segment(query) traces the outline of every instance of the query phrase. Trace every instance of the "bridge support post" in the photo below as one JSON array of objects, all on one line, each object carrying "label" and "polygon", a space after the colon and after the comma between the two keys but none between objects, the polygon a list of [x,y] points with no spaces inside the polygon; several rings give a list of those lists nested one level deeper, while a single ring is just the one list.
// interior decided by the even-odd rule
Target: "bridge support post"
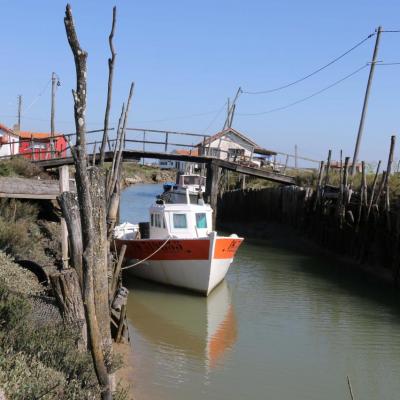
[{"label": "bridge support post", "polygon": [[211,160],[207,165],[206,187],[206,191],[208,198],[209,203],[213,211],[213,229],[217,228],[216,227],[217,205],[219,184],[220,169],[217,163]]}]

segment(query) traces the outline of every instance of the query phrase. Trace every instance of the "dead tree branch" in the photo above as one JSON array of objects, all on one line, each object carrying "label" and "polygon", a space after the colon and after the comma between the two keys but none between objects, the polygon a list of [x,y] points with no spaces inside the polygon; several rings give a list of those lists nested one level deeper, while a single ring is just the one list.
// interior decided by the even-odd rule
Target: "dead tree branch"
[{"label": "dead tree branch", "polygon": [[116,20],[116,8],[114,5],[113,9],[113,13],[112,26],[111,31],[109,37],[109,43],[111,54],[111,58],[108,59],[109,74],[108,83],[107,101],[105,113],[104,124],[104,129],[101,147],[100,148],[100,166],[104,165],[104,159],[106,143],[108,140],[109,113],[110,112],[112,95],[112,87],[113,81],[114,67],[116,55],[113,43],[113,39],[115,30]]}]

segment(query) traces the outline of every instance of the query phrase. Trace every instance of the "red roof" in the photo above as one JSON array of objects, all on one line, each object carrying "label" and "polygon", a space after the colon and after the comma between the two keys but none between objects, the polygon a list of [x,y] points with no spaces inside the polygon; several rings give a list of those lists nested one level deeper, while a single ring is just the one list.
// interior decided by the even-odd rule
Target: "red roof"
[{"label": "red roof", "polygon": [[[24,139],[47,139],[51,137],[51,134],[49,133],[37,132],[24,131],[20,131],[19,134],[20,137]],[[55,137],[60,136],[62,136],[59,134],[55,134]]]},{"label": "red roof", "polygon": [[190,155],[194,156],[198,156],[198,149],[193,149],[189,150],[183,149],[178,149],[174,151],[176,153],[174,154],[182,155],[186,155],[190,156]]}]

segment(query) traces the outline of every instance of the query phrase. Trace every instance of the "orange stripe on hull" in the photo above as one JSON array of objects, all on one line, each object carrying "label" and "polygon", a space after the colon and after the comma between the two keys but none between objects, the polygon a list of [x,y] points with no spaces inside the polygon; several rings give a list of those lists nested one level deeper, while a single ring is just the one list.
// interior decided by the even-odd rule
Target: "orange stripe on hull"
[{"label": "orange stripe on hull", "polygon": [[[175,239],[170,241],[148,260],[208,260],[209,256],[210,240],[190,239]],[[141,239],[143,240],[124,240],[116,239],[117,248],[120,248],[123,244],[127,245],[125,256],[126,258],[142,260],[154,252],[164,244],[166,240]]]},{"label": "orange stripe on hull", "polygon": [[236,252],[243,240],[242,238],[217,238],[214,253],[214,258],[217,259],[230,259],[234,257]]}]

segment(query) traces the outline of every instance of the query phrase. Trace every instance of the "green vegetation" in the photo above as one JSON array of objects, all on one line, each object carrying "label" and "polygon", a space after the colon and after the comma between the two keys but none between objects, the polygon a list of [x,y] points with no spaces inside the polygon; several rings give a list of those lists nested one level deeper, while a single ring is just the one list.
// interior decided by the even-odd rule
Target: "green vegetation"
[{"label": "green vegetation", "polygon": [[39,221],[40,206],[36,203],[11,199],[0,199],[0,250],[5,252],[18,259],[28,259],[36,262],[42,265],[51,264],[59,251],[59,244],[57,239],[59,224],[55,222],[43,221]]},{"label": "green vegetation", "polygon": [[90,354],[85,352],[79,352],[75,346],[78,339],[77,330],[60,323],[49,322],[45,325],[38,325],[31,317],[33,299],[37,299],[42,289],[35,279],[34,275],[15,264],[11,258],[0,252],[0,388],[4,391],[7,398],[19,400],[36,399],[92,399],[99,398],[99,390]]},{"label": "green vegetation", "polygon": [[[285,174],[295,177],[296,185],[304,187],[316,187],[318,179],[318,170],[300,170],[288,169]],[[253,189],[260,189],[270,187],[278,186],[280,185],[263,179],[252,177],[246,177],[246,188]],[[400,173],[396,172],[390,175],[389,184],[390,194],[392,198],[400,197]],[[366,179],[368,188],[371,189],[375,175],[376,166],[370,165],[366,167]],[[229,173],[229,189],[239,189],[241,185],[239,174],[233,173]],[[331,170],[329,176],[329,185],[335,186],[339,187],[340,179],[340,174],[338,170]],[[352,187],[357,191],[361,185],[361,174],[357,173],[354,177]],[[382,178],[382,174],[379,174],[377,181],[377,190]]]},{"label": "green vegetation", "polygon": [[26,159],[21,157],[16,157],[9,160],[4,160],[0,162],[0,177],[15,176],[30,178],[37,177],[48,178],[48,174],[47,174],[39,167],[33,163]]}]

